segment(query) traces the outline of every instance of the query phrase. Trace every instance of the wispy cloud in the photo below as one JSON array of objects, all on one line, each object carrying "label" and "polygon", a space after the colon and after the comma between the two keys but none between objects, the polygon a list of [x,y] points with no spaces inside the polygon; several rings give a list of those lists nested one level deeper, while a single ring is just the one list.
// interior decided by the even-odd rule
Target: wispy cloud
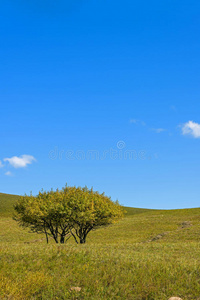
[{"label": "wispy cloud", "polygon": [[133,124],[145,126],[146,124],[146,123],[140,120],[136,119],[130,119],[130,123]]},{"label": "wispy cloud", "polygon": [[166,131],[166,129],[160,128],[151,128],[151,130],[157,133],[160,133]]},{"label": "wispy cloud", "polygon": [[200,124],[196,123],[192,121],[187,121],[189,122],[182,124],[184,125],[181,125],[182,134],[184,135],[188,135],[193,137],[196,138],[200,138]]},{"label": "wispy cloud", "polygon": [[30,155],[21,155],[20,157],[14,156],[10,158],[5,158],[4,161],[9,163],[12,167],[17,168],[23,168],[30,164],[31,164],[35,161],[37,160],[32,156]]},{"label": "wispy cloud", "polygon": [[13,174],[9,171],[8,171],[4,174],[7,176],[12,176]]},{"label": "wispy cloud", "polygon": [[0,168],[3,168],[4,166],[2,162],[0,160]]},{"label": "wispy cloud", "polygon": [[[146,123],[145,122],[138,119],[130,119],[130,123],[132,124],[146,126]],[[166,129],[162,128],[148,128],[151,130],[157,133],[160,133],[166,131]]]}]

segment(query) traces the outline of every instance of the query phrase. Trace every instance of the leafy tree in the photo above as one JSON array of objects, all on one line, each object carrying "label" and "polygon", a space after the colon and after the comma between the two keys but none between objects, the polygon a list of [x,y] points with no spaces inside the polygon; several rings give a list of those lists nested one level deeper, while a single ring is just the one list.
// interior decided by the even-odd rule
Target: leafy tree
[{"label": "leafy tree", "polygon": [[69,216],[69,210],[66,204],[63,193],[57,190],[56,192],[41,192],[35,197],[26,195],[19,198],[17,202],[14,206],[15,212],[14,219],[18,222],[20,226],[30,228],[31,232],[44,233],[46,236],[47,244],[50,237],[48,236],[53,237],[56,243],[64,243],[67,238],[68,240],[71,236],[70,231],[72,227],[70,223]]},{"label": "leafy tree", "polygon": [[124,211],[117,201],[113,202],[110,198],[91,189],[78,187],[69,187],[67,186],[60,191],[40,192],[36,197],[28,196],[20,197],[15,206],[15,214],[14,218],[21,226],[30,228],[32,232],[42,233],[46,234],[47,244],[49,236],[53,237],[56,243],[63,243],[72,236],[73,236],[76,242],[80,242],[82,244],[86,242],[86,237],[91,230],[114,223],[123,216]]},{"label": "leafy tree", "polygon": [[68,208],[71,210],[70,216],[70,220],[73,224],[73,230],[71,231],[77,243],[77,237],[80,243],[82,244],[86,242],[86,238],[89,232],[97,228],[111,224],[115,222],[123,216],[124,212],[122,208],[117,201],[115,202],[111,201],[111,198],[97,192],[94,192],[93,189],[84,188],[66,187],[64,190],[65,198],[68,204]]}]

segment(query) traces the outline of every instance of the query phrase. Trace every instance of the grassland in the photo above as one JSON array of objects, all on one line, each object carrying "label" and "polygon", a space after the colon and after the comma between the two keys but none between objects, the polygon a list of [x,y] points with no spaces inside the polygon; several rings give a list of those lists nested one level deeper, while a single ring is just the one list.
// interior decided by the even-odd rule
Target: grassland
[{"label": "grassland", "polygon": [[[12,218],[12,206],[17,196],[0,194],[0,299],[87,299],[96,300],[104,299],[163,300],[173,296],[178,296],[183,299],[194,300],[200,299],[200,208],[168,211],[162,210],[149,210],[130,208],[126,208],[127,214],[124,219],[114,225],[91,232],[85,245],[76,245],[72,239],[66,245],[56,245],[52,241],[47,245],[44,237],[21,229]],[[72,287],[81,287],[80,291],[73,290]]]}]

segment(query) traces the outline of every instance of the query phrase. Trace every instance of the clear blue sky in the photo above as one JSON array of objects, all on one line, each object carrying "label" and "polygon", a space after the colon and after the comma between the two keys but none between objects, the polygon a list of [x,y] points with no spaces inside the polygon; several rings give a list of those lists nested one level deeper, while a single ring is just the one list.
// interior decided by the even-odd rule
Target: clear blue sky
[{"label": "clear blue sky", "polygon": [[[35,194],[41,189],[62,188],[65,184],[91,187],[105,193],[126,206],[154,208],[179,208],[200,206],[200,12],[200,2],[196,0],[130,1],[99,0],[55,1],[47,0],[15,1],[8,0],[0,2],[0,101],[1,105],[0,128],[0,192],[18,194],[23,194],[31,191]],[[132,150],[134,154],[133,158],[128,157],[128,150]],[[96,151],[91,158],[90,150]]]}]

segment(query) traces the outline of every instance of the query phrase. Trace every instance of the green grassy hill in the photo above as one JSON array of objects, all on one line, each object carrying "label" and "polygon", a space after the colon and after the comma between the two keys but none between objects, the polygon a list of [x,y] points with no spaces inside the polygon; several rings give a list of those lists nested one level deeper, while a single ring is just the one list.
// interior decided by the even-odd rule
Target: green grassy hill
[{"label": "green grassy hill", "polygon": [[[91,232],[85,245],[76,245],[72,238],[64,245],[55,245],[52,239],[47,246],[44,236],[34,234],[20,228],[12,218],[12,205],[18,196],[0,194],[0,299],[85,299],[98,300],[102,299],[109,300],[113,299],[136,300],[166,300],[172,296],[178,296],[185,300],[200,300],[200,208],[177,210],[153,210],[134,208],[126,208],[127,212],[126,216],[117,224]],[[81,291],[76,291],[72,287],[80,287]]]},{"label": "green grassy hill", "polygon": [[15,195],[12,195],[0,193],[0,216],[11,216],[13,212],[13,206],[14,202],[18,199],[19,196]]}]

